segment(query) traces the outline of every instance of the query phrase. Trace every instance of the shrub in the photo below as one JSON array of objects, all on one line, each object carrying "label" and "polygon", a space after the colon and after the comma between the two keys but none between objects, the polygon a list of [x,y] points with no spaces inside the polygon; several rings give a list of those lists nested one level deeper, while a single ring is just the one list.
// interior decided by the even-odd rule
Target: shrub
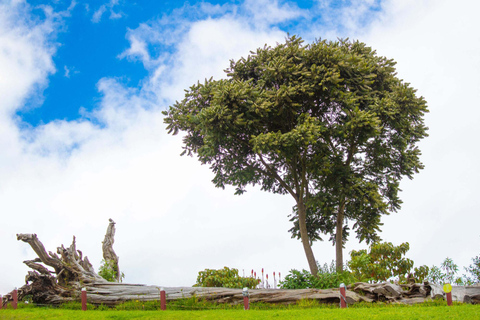
[{"label": "shrub", "polygon": [[[105,261],[106,260],[102,259],[98,274],[100,276],[106,280],[110,282],[116,282],[117,278],[118,270],[116,265],[113,261],[109,260]],[[125,276],[123,272],[122,272],[119,278],[119,279],[121,283]]]},{"label": "shrub", "polygon": [[458,266],[454,263],[452,259],[447,257],[442,263],[440,267],[434,266],[431,267],[428,273],[427,280],[432,283],[440,284],[447,283],[462,285],[464,284],[464,279],[456,276],[458,270]]},{"label": "shrub", "polygon": [[417,268],[416,266],[414,269],[414,276],[417,281],[418,282],[422,282],[425,280],[427,280],[430,269],[428,266],[423,265]]},{"label": "shrub", "polygon": [[409,244],[408,242],[395,246],[389,242],[383,243],[375,243],[371,245],[368,254],[367,250],[351,251],[351,259],[348,263],[348,266],[352,272],[355,278],[360,279],[365,282],[372,281],[377,282],[386,281],[387,279],[396,278],[402,282],[406,281],[406,275],[410,273],[414,263],[409,259],[404,256],[409,249]]},{"label": "shrub", "polygon": [[321,289],[338,288],[342,282],[347,285],[356,282],[356,280],[350,272],[346,271],[339,273],[335,272],[335,264],[333,260],[330,266],[326,263],[322,266],[318,266],[318,277],[313,276],[309,271],[304,270],[300,271],[293,269],[290,272],[280,284],[282,289],[295,289],[316,288]]},{"label": "shrub", "polygon": [[223,267],[225,268],[217,270],[213,269],[205,269],[204,271],[200,271],[197,277],[197,283],[193,286],[200,287],[216,287],[239,288],[243,288],[247,287],[251,289],[255,288],[258,285],[259,281],[258,279],[247,277],[240,277],[237,269],[233,268]]},{"label": "shrub", "polygon": [[291,269],[289,274],[286,275],[283,281],[280,281],[280,285],[282,289],[296,289],[315,288],[316,283],[315,278],[310,272],[304,269],[301,272],[295,269]]}]

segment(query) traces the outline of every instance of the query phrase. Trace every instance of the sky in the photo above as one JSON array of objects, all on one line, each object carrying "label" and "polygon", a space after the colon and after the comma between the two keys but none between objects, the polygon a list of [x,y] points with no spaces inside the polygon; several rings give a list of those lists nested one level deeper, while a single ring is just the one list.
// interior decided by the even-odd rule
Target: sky
[{"label": "sky", "polygon": [[[192,286],[199,271],[227,266],[249,274],[251,270],[281,273],[283,278],[291,269],[309,269],[300,240],[291,239],[289,216],[295,201],[288,195],[273,195],[252,187],[244,195],[234,196],[234,188],[216,189],[211,182],[214,174],[193,157],[180,156],[182,149],[181,136],[167,135],[161,111],[184,97],[184,89],[206,78],[222,79],[231,59],[237,60],[256,48],[284,42],[288,34],[301,36],[308,44],[319,39],[335,40],[341,38],[359,39],[397,63],[398,77],[411,84],[427,101],[430,113],[424,118],[430,135],[419,144],[425,168],[411,180],[402,180],[400,197],[404,202],[400,211],[382,218],[382,239],[396,244],[410,242],[408,255],[416,265],[438,265],[448,256],[463,269],[480,253],[480,196],[479,152],[480,48],[480,3],[468,0],[421,0],[297,1],[265,0],[224,1],[58,1],[0,0],[0,242],[2,246],[0,295],[23,285],[28,268],[21,262],[37,256],[27,244],[16,240],[16,233],[36,233],[49,252],[62,244],[69,246],[75,234],[78,246],[98,270],[102,256],[101,245],[110,217],[116,222],[115,250],[126,282],[165,286]],[[332,262],[336,254],[330,242],[318,242],[312,247],[319,264]],[[351,236],[343,252],[347,260],[351,251],[368,247]]]}]

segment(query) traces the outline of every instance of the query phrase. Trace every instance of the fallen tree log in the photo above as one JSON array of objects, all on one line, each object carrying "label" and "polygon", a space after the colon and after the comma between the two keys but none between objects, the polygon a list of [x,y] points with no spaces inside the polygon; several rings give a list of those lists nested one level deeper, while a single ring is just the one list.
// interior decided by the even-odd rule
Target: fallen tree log
[{"label": "fallen tree log", "polygon": [[[17,240],[28,243],[37,255],[36,259],[23,261],[30,269],[25,279],[26,284],[17,290],[19,300],[30,294],[34,303],[56,305],[72,301],[80,301],[82,287],[87,290],[87,302],[97,305],[103,304],[111,306],[131,300],[150,301],[159,300],[161,287],[138,284],[128,284],[116,282],[108,282],[97,274],[86,256],[76,248],[76,239],[74,235],[71,246],[66,248],[62,245],[58,247],[56,253],[48,252],[36,234],[17,234]],[[390,283],[371,284],[367,283],[355,283],[347,287],[346,298],[348,304],[360,302],[372,302],[381,301],[408,304],[422,302],[428,299],[444,297],[443,291],[439,285],[412,283],[404,285],[398,285]],[[294,303],[302,299],[309,299],[316,300],[322,303],[340,303],[340,296],[339,289],[301,289],[295,290],[259,289],[249,290],[250,302],[279,303],[283,304]],[[212,302],[236,304],[243,303],[242,289],[195,287],[164,287],[168,300],[184,299],[194,297],[207,300]],[[452,292],[453,300],[470,303],[480,303],[480,286],[464,287],[455,287]],[[114,237],[115,231],[114,222],[111,218],[103,244],[104,259],[114,260],[118,269],[118,258],[113,250]],[[11,293],[4,296],[1,302],[3,306],[13,299]]]}]

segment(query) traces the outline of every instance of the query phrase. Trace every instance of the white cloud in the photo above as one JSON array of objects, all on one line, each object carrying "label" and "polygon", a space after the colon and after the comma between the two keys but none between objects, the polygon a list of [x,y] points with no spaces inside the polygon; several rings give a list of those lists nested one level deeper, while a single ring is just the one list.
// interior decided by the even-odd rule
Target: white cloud
[{"label": "white cloud", "polygon": [[[99,23],[101,20],[104,13],[108,10],[110,14],[109,19],[118,19],[124,16],[123,12],[119,11],[114,11],[115,7],[119,5],[119,1],[117,0],[109,0],[111,1],[107,3],[102,5],[93,13],[91,21],[94,23]],[[87,13],[89,10],[89,8],[87,4],[86,7]]]},{"label": "white cloud", "polygon": [[[145,67],[148,68],[151,64],[151,58],[147,48],[147,43],[145,39],[142,39],[141,35],[138,34],[138,32],[133,32],[129,29],[127,36],[128,41],[129,39],[130,47],[117,57],[121,59],[126,58],[133,60],[138,60],[142,61]],[[138,28],[149,29],[149,26],[142,25]]]},{"label": "white cloud", "polygon": [[70,70],[65,64],[64,68],[65,74],[64,72],[64,77],[69,78],[70,78]]},{"label": "white cloud", "polygon": [[246,0],[244,4],[245,8],[253,15],[254,22],[258,25],[262,25],[266,27],[275,24],[281,23],[303,16],[307,15],[306,11],[299,9],[295,4],[291,2],[281,3],[277,0],[272,1],[266,0]]},{"label": "white cloud", "polygon": [[[49,38],[53,31],[54,26],[54,22],[51,18],[37,24],[27,18],[30,6],[22,1],[11,4],[0,4],[0,69],[3,75],[0,78],[0,95],[2,98],[0,102],[0,112],[10,116],[13,111],[19,107],[27,96],[38,95],[47,84],[46,76],[56,71],[51,58],[56,49],[56,45],[49,42]],[[47,8],[45,13],[48,15]]]},{"label": "white cloud", "polygon": [[193,24],[189,31],[177,45],[178,57],[167,67],[169,76],[157,79],[152,79],[152,87],[157,88],[158,96],[180,99],[184,89],[189,87],[198,80],[202,81],[211,77],[218,79],[226,77],[224,70],[229,66],[229,59],[238,59],[242,56],[248,55],[250,50],[269,44],[273,45],[284,40],[286,35],[283,31],[274,30],[269,32],[252,28],[246,21],[227,18],[207,19]]},{"label": "white cloud", "polygon": [[97,23],[101,21],[102,14],[103,15],[106,11],[106,5],[101,5],[94,13],[92,17],[92,22]]}]

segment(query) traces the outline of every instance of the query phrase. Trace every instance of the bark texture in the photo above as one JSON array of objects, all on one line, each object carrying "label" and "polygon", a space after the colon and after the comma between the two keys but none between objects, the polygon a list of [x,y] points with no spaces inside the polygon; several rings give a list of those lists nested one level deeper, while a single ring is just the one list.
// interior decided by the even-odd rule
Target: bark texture
[{"label": "bark texture", "polygon": [[116,272],[116,282],[120,282],[121,278],[121,275],[119,267],[119,258],[113,249],[114,240],[115,232],[115,222],[111,219],[109,219],[109,224],[105,236],[104,240],[102,243],[103,257],[106,263],[108,263],[113,266],[113,267]]},{"label": "bark texture", "polygon": [[298,210],[298,215],[299,227],[301,238],[302,243],[307,259],[309,265],[310,271],[312,275],[317,276],[318,272],[318,267],[314,255],[308,234],[306,222],[306,209],[305,205],[302,201],[297,202]]}]

